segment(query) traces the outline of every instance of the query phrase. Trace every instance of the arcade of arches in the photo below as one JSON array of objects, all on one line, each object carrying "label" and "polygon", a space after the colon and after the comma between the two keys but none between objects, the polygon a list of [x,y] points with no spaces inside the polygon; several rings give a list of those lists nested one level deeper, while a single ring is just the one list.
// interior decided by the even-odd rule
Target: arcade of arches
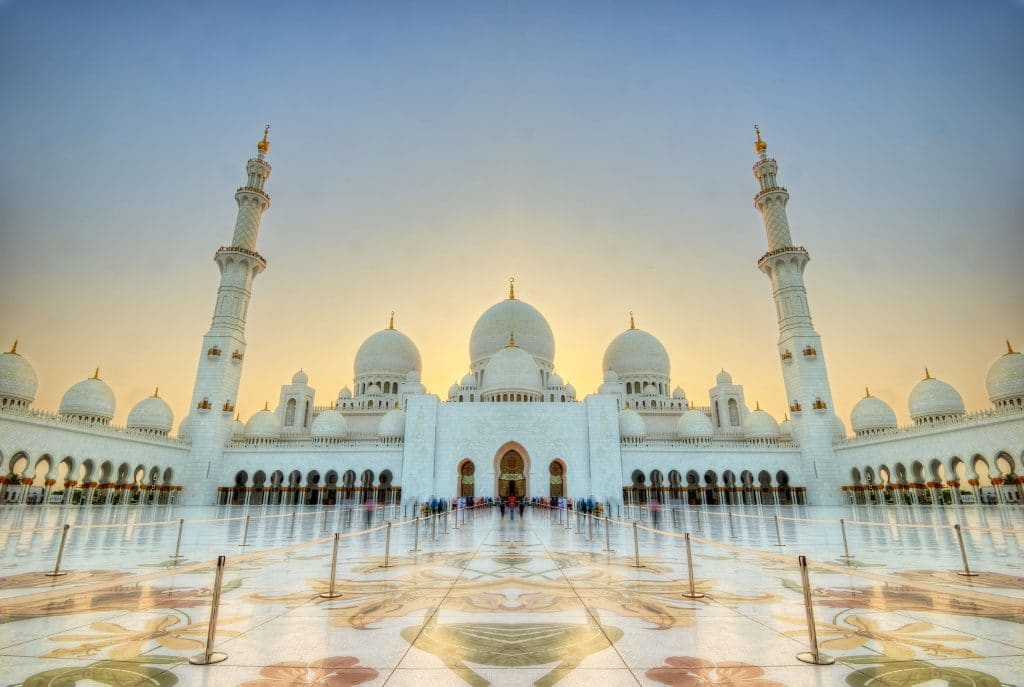
[{"label": "arcade of arches", "polygon": [[647,476],[642,470],[635,470],[631,475],[631,484],[623,487],[623,499],[626,504],[661,503],[685,503],[689,505],[806,505],[806,487],[791,485],[788,474],[780,469],[774,477],[765,469],[755,474],[749,470],[743,470],[738,477],[732,469],[723,472],[720,479],[716,471],[708,470],[702,476],[692,469],[684,476],[677,470],[668,471],[667,478],[660,470],[654,469]]},{"label": "arcade of arches", "polygon": [[376,503],[394,505],[401,501],[401,487],[393,485],[393,474],[388,470],[382,471],[378,478],[372,470],[366,468],[359,474],[352,470],[348,470],[341,474],[332,469],[322,475],[318,470],[311,470],[304,476],[296,469],[289,472],[287,476],[279,469],[268,474],[266,470],[258,470],[250,477],[246,470],[237,471],[233,485],[218,487],[218,505],[259,505],[284,506],[357,504]]}]

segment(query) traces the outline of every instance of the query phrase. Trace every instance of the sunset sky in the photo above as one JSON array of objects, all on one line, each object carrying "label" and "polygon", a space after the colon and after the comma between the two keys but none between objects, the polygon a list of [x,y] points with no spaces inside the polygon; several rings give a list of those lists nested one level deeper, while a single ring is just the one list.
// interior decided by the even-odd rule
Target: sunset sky
[{"label": "sunset sky", "polygon": [[767,247],[760,216],[752,206],[753,123],[758,122],[792,197],[788,208],[793,239],[811,252],[806,277],[814,323],[821,334],[838,413],[845,421],[866,384],[907,422],[906,398],[925,368],[959,388],[969,409],[988,408],[984,374],[1010,341],[1024,348],[1024,166],[1024,5],[1021,1],[848,3],[523,2],[168,3],[0,1],[0,342],[15,340],[40,377],[36,407],[56,410],[64,390],[97,368],[118,396],[117,423],[157,385],[180,419],[186,415],[203,334],[209,326],[219,277],[212,253],[231,239],[236,207],[232,197],[266,122],[271,123],[271,198],[257,246],[270,265],[255,281],[239,409],[245,420],[304,367],[322,405],[352,382],[354,351],[396,311],[396,326],[418,343],[427,387],[440,396],[467,371],[469,334],[480,313],[507,294],[507,278],[515,275],[518,295],[545,314],[556,336],[555,368],[585,396],[600,384],[602,351],[635,311],[639,326],[660,338],[671,355],[673,381],[701,406],[722,366],[746,389],[746,398],[781,418],[786,404],[775,344],[778,335],[769,281],[755,266]]}]

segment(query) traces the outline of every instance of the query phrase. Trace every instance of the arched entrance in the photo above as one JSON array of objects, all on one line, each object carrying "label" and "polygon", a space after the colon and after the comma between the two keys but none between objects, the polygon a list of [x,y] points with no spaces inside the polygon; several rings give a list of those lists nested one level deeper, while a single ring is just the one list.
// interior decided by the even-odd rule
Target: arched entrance
[{"label": "arched entrance", "polygon": [[566,472],[564,464],[559,460],[555,460],[550,463],[549,471],[550,475],[550,490],[549,495],[551,499],[561,498],[566,496],[566,486],[565,482]]},{"label": "arched entrance", "polygon": [[499,450],[495,459],[495,470],[497,482],[496,491],[498,497],[507,497],[513,495],[518,498],[527,496],[528,490],[527,478],[529,471],[528,457],[522,447],[514,443],[509,443]]},{"label": "arched entrance", "polygon": [[459,471],[459,479],[458,494],[460,497],[473,498],[475,494],[475,465],[472,461],[467,459],[460,464]]}]

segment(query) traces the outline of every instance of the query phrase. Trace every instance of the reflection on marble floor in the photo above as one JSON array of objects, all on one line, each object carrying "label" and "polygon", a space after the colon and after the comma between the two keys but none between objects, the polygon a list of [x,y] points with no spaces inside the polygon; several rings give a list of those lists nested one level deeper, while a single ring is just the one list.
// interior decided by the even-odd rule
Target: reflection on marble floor
[{"label": "reflection on marble floor", "polygon": [[[313,512],[290,539],[285,519],[253,521],[250,547],[240,549],[237,522],[196,524],[182,549],[186,562],[168,564],[178,527],[161,525],[82,531],[68,548],[64,577],[46,577],[56,554],[56,530],[28,530],[54,525],[52,517],[0,510],[0,685],[241,685],[255,687],[374,685],[712,685],[995,686],[1018,684],[1024,675],[1024,518],[1013,510],[964,524],[988,530],[966,530],[974,578],[958,576],[959,551],[942,530],[899,528],[948,514],[856,514],[844,509],[779,511],[798,518],[895,518],[891,527],[849,527],[856,556],[847,572],[811,569],[820,650],[838,658],[834,666],[811,666],[795,659],[809,644],[796,554],[837,563],[840,545],[830,525],[786,521],[784,559],[763,559],[775,540],[772,513],[751,513],[731,534],[723,519],[706,512],[700,536],[745,548],[735,551],[698,544],[694,547],[695,588],[706,596],[688,600],[686,559],[679,539],[639,531],[640,567],[634,567],[633,528],[613,526],[607,541],[603,525],[567,527],[544,511],[531,511],[513,524],[487,509],[476,513],[457,529],[393,528],[388,567],[384,567],[384,531],[341,540],[334,599],[319,596],[329,588],[331,541],[280,552],[276,548],[324,537],[323,519]],[[214,568],[205,562],[217,554],[227,555],[215,647],[229,656],[224,663],[196,667],[187,660],[205,648]],[[185,509],[151,514],[150,520],[236,516],[233,511]],[[683,513],[659,524],[669,531],[693,529]],[[88,522],[124,516],[97,508]],[[341,517],[332,519],[327,530],[351,531]]]}]

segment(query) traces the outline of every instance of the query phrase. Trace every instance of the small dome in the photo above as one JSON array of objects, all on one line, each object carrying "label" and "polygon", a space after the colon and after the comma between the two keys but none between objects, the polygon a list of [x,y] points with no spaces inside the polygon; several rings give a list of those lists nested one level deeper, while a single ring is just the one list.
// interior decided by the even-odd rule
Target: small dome
[{"label": "small dome", "polygon": [[295,373],[292,378],[292,385],[307,385],[309,380],[308,379],[308,375],[301,369]]},{"label": "small dome", "polygon": [[456,398],[462,389],[461,385],[453,384],[449,389],[448,394],[450,398]]},{"label": "small dome", "polygon": [[621,333],[613,339],[605,351],[603,359],[603,370],[614,370],[620,377],[636,375],[657,375],[668,377],[670,369],[669,357],[665,348],[658,339],[643,330],[630,328]]},{"label": "small dome", "polygon": [[79,382],[71,386],[62,398],[59,409],[60,415],[108,422],[113,418],[116,405],[115,397],[110,387],[99,378],[97,373],[91,378]]},{"label": "small dome", "polygon": [[635,410],[629,409],[625,409],[619,412],[619,425],[620,435],[622,438],[633,439],[643,438],[646,434],[646,425],[642,417]]},{"label": "small dome", "polygon": [[744,422],[744,433],[747,439],[767,439],[778,438],[780,435],[780,429],[778,424],[774,418],[764,410],[756,409],[748,414]]},{"label": "small dome", "polygon": [[564,388],[565,393],[568,398],[575,398],[576,394],[576,388],[571,384],[566,384]]},{"label": "small dome", "polygon": [[560,375],[556,374],[552,374],[549,378],[548,383],[548,388],[562,388],[564,385],[564,381]]},{"label": "small dome", "polygon": [[867,395],[855,404],[850,417],[851,426],[855,434],[891,429],[895,429],[898,425],[897,417],[894,411],[885,401],[871,395]]},{"label": "small dome", "polygon": [[714,431],[711,419],[701,411],[694,409],[682,414],[677,424],[677,437],[684,439],[708,439],[712,437]]},{"label": "small dome", "polygon": [[537,363],[531,354],[517,345],[508,345],[490,357],[484,370],[483,383],[483,393],[490,393],[505,391],[524,392],[539,394],[541,390],[540,372]]},{"label": "small dome", "polygon": [[467,388],[467,389],[476,387],[476,378],[471,374],[465,374],[461,380],[460,384],[463,388]]},{"label": "small dome", "polygon": [[340,399],[352,399],[352,391],[346,386],[340,390],[338,397]]},{"label": "small dome", "polygon": [[374,396],[382,394],[381,388],[376,384],[370,384],[366,389],[366,395]]},{"label": "small dome", "polygon": [[17,353],[17,341],[11,351],[0,354],[0,400],[11,401],[26,405],[30,404],[34,401],[38,385],[37,377],[33,368],[24,357]]},{"label": "small dome", "polygon": [[279,438],[281,431],[281,423],[275,412],[265,409],[251,416],[245,425],[244,435],[246,439],[275,439]]},{"label": "small dome", "polygon": [[173,426],[173,411],[165,400],[154,394],[153,396],[143,399],[134,406],[128,414],[127,423],[127,428],[157,432],[167,434]]},{"label": "small dome", "polygon": [[949,384],[936,378],[932,378],[926,369],[926,378],[917,383],[909,396],[908,403],[911,418],[916,422],[939,419],[950,416],[956,416],[964,414],[964,405],[961,395]]},{"label": "small dome", "polygon": [[731,374],[724,370],[724,367],[716,377],[716,385],[733,385],[733,379]]},{"label": "small dome", "polygon": [[782,421],[779,425],[780,438],[788,440],[792,439],[792,424],[788,417]]},{"label": "small dome", "polygon": [[340,412],[333,410],[326,410],[319,413],[314,419],[311,425],[310,430],[311,437],[315,439],[342,439],[348,434],[347,422]]},{"label": "small dome", "polygon": [[355,377],[370,374],[404,375],[411,371],[421,371],[421,355],[412,340],[398,330],[389,328],[380,331],[367,338],[357,351],[355,359]]},{"label": "small dome", "polygon": [[997,405],[1004,402],[1014,400],[1019,401],[1024,400],[1024,354],[1012,350],[1008,341],[1007,346],[1008,352],[998,359],[989,370],[986,379],[986,386],[989,397],[992,403]]},{"label": "small dome", "polygon": [[603,382],[611,384],[618,383],[619,381],[619,377],[617,373],[613,370],[605,370],[603,377]]},{"label": "small dome", "polygon": [[381,438],[400,438],[404,437],[406,421],[406,416],[405,412],[399,409],[391,409],[381,418],[378,429],[378,433]]},{"label": "small dome", "polygon": [[834,427],[833,438],[836,440],[841,440],[846,438],[847,434],[846,427],[842,420],[837,415],[833,415],[834,421]]},{"label": "small dome", "polygon": [[187,415],[181,422],[178,429],[177,435],[179,439],[190,439],[190,425],[191,415]]},{"label": "small dome", "polygon": [[672,391],[672,398],[676,400],[686,400],[685,392],[678,386]]},{"label": "small dome", "polygon": [[498,354],[506,345],[512,332],[514,334],[518,345],[533,357],[550,365],[553,363],[555,348],[554,338],[548,322],[536,308],[521,300],[509,298],[494,305],[484,312],[475,324],[470,337],[470,359],[473,364]]},{"label": "small dome", "polygon": [[416,370],[411,370],[406,374],[404,382],[412,384],[417,384],[421,382],[421,373]]}]

